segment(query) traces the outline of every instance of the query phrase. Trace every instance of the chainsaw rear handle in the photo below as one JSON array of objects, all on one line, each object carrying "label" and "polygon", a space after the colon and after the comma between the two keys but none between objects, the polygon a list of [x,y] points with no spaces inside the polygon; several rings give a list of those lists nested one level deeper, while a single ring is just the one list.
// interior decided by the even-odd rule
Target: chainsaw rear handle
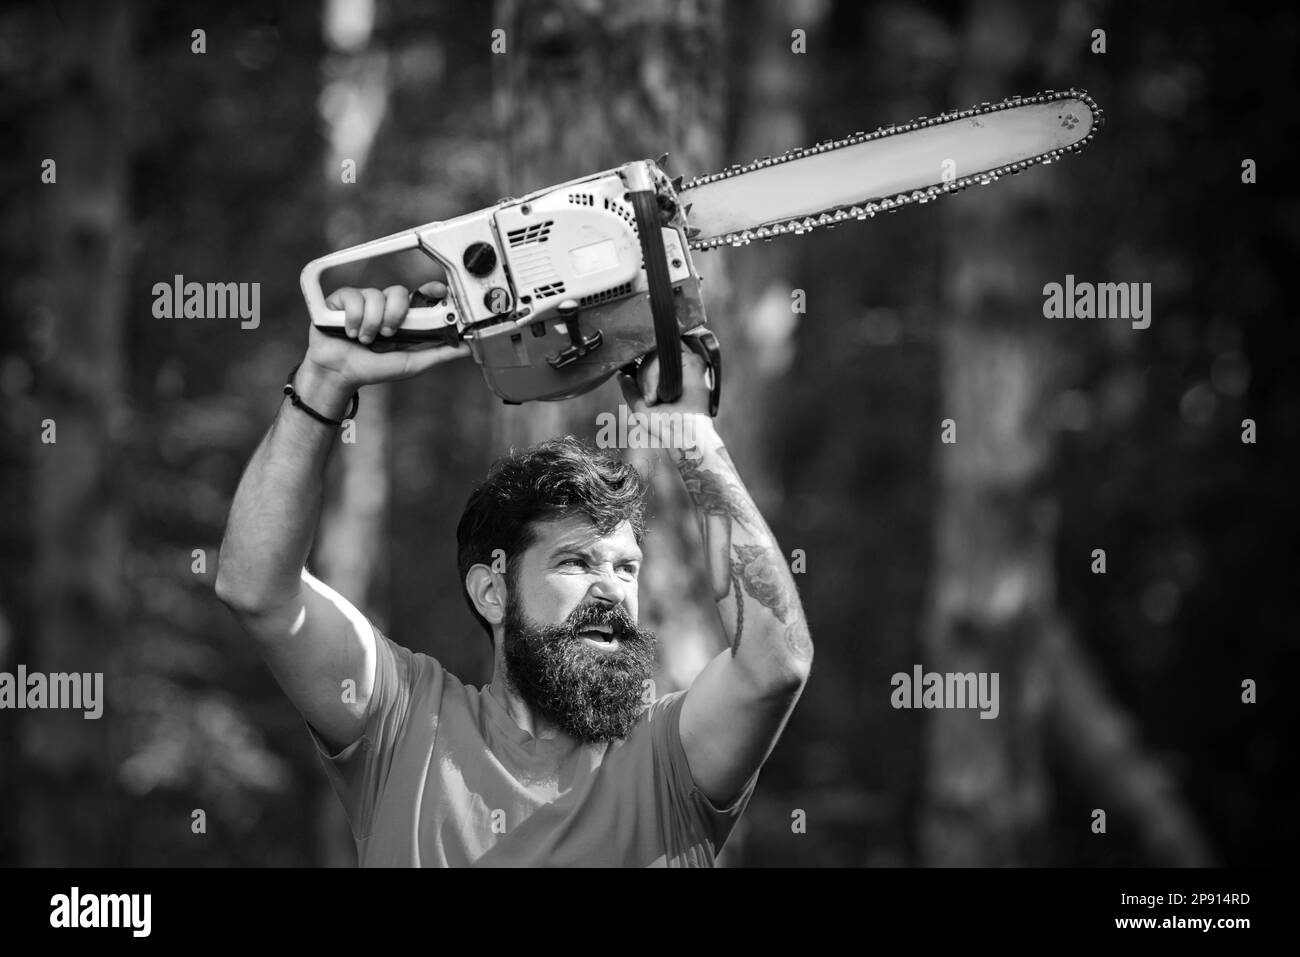
[{"label": "chainsaw rear handle", "polygon": [[[324,332],[332,335],[345,336],[345,311],[327,308],[321,282],[321,274],[331,268],[419,248],[432,256],[432,251],[422,243],[416,230],[408,230],[325,255],[308,263],[300,273],[300,285],[313,323]],[[411,333],[398,329],[391,338],[394,344],[448,337],[455,339],[455,328],[459,312],[451,280],[454,273],[449,264],[442,263],[448,274],[448,297],[435,305],[415,307],[408,310],[407,317],[432,332]]]}]

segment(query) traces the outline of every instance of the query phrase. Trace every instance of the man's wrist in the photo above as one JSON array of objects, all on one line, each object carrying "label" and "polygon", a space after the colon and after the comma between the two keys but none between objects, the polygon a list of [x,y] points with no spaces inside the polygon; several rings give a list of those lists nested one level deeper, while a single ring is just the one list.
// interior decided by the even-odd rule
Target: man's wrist
[{"label": "man's wrist", "polygon": [[323,415],[332,419],[341,419],[349,407],[352,397],[359,390],[356,385],[348,382],[335,371],[321,367],[308,358],[303,361],[293,378],[293,387],[300,400]]},{"label": "man's wrist", "polygon": [[716,430],[714,419],[706,413],[682,413],[682,430],[685,441],[671,443],[668,450],[673,462],[679,464],[687,457],[688,453],[697,455],[711,451],[722,445],[722,441]]}]

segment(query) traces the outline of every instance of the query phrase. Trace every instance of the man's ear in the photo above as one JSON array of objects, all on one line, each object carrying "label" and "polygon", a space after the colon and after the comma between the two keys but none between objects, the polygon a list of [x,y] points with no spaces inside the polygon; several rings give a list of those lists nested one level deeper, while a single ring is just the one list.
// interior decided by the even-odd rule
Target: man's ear
[{"label": "man's ear", "polygon": [[488,565],[479,563],[470,567],[466,574],[465,586],[470,597],[480,615],[492,625],[504,623],[506,600],[506,588],[503,576],[492,571]]}]

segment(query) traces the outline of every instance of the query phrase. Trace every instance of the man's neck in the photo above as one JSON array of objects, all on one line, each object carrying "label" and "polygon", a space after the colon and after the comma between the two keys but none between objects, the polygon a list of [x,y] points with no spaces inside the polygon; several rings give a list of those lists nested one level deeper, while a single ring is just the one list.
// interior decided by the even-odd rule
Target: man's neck
[{"label": "man's neck", "polygon": [[491,680],[491,693],[503,706],[516,725],[536,739],[556,741],[564,739],[573,740],[544,717],[538,713],[513,691],[506,679],[504,666],[498,663]]}]

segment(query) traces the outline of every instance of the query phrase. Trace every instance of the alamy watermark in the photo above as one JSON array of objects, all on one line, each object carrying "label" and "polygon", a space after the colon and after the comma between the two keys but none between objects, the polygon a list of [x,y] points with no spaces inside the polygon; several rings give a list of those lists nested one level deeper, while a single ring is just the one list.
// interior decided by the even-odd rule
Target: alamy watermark
[{"label": "alamy watermark", "polygon": [[1131,320],[1133,329],[1147,329],[1151,322],[1151,282],[1110,283],[1076,282],[1073,274],[1066,274],[1065,283],[1048,282],[1043,288],[1043,315],[1047,318],[1087,318]]},{"label": "alamy watermark", "polygon": [[599,413],[596,418],[597,433],[595,439],[597,447],[604,449],[679,449],[696,447],[696,413],[666,412],[655,411],[641,412],[630,411],[625,404],[619,404],[617,415],[608,411]]},{"label": "alamy watermark", "polygon": [[900,672],[891,676],[891,704],[895,709],[926,708],[958,709],[979,708],[981,719],[995,719],[1000,712],[999,697],[999,672],[982,672],[954,673],[923,672],[921,664],[915,664],[911,674]]},{"label": "alamy watermark", "polygon": [[103,712],[103,673],[52,673],[28,672],[26,666],[19,664],[16,673],[0,672],[0,709],[69,709],[84,710],[83,719],[99,719]]},{"label": "alamy watermark", "polygon": [[256,329],[260,324],[260,283],[236,282],[217,283],[185,282],[183,275],[176,273],[172,283],[160,282],[154,284],[152,291],[154,297],[153,314],[155,318],[239,318],[241,329]]},{"label": "alamy watermark", "polygon": [[130,928],[134,937],[148,937],[151,932],[151,893],[114,894],[82,894],[77,886],[72,886],[69,894],[56,894],[51,899],[50,926],[54,928]]}]

